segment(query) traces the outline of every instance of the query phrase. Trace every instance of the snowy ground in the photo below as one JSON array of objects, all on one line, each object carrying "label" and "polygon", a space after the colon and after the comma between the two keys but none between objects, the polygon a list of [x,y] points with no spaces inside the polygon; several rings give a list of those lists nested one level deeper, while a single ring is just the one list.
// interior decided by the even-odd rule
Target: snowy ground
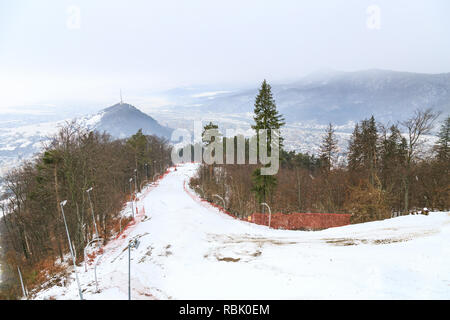
[{"label": "snowy ground", "polygon": [[[94,268],[91,264],[85,273],[84,266],[77,267],[85,299],[128,299],[128,253],[125,249],[129,239],[139,238],[141,243],[138,249],[132,249],[131,267],[132,299],[412,299],[450,299],[450,213],[432,213],[428,216],[405,216],[382,221],[335,228],[316,232],[273,230],[266,227],[235,220],[214,208],[191,197],[184,189],[184,182],[195,173],[196,164],[187,164],[170,173],[160,181],[159,186],[143,191],[137,206],[144,213],[138,218],[139,222],[126,230],[126,237],[110,242],[105,248],[97,270],[100,293],[95,293]],[[39,293],[36,299],[78,299],[78,291],[73,275],[68,287],[55,286]]]}]

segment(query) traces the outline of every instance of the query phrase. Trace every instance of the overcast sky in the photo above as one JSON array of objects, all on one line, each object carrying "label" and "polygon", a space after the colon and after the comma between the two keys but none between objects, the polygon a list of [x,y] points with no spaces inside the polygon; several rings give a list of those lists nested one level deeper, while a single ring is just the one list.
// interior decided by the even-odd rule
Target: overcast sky
[{"label": "overcast sky", "polygon": [[180,86],[212,85],[217,87],[233,85],[258,85],[264,77],[275,82],[297,79],[311,72],[325,68],[347,71],[375,68],[432,73],[450,72],[450,0],[398,0],[376,1],[354,0],[277,1],[249,0],[160,1],[64,0],[0,0],[0,111],[11,110],[18,106],[76,100],[115,101],[120,87],[131,94],[148,93]]}]

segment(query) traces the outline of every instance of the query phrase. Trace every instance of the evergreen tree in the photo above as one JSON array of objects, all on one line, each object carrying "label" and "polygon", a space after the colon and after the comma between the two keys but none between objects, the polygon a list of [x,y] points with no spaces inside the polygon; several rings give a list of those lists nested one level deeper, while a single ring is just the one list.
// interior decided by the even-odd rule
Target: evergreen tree
[{"label": "evergreen tree", "polygon": [[[215,141],[215,137],[217,136],[217,137],[221,136],[221,135],[218,129],[218,125],[215,124],[211,122],[208,123],[208,124],[204,126],[202,134],[202,141],[207,145]],[[206,140],[205,135],[205,134],[207,130],[213,135],[210,140],[211,141]]]},{"label": "evergreen tree", "polygon": [[361,138],[363,159],[363,163],[364,167],[368,169],[372,175],[377,167],[378,154],[377,149],[378,132],[377,130],[375,120],[373,116],[368,120],[363,120],[361,124],[362,134]]},{"label": "evergreen tree", "polygon": [[253,185],[251,190],[255,193],[258,203],[265,202],[269,194],[273,191],[277,184],[276,178],[272,175],[261,175],[261,170],[262,169],[258,168],[252,172],[252,179]]},{"label": "evergreen tree", "polygon": [[136,168],[143,165],[143,164],[150,159],[146,159],[146,152],[147,140],[146,136],[142,133],[142,129],[139,129],[136,134],[132,136],[127,140],[127,144],[130,146],[133,151],[135,156],[135,160]]},{"label": "evergreen tree", "polygon": [[[206,144],[206,150],[202,151],[205,158],[205,152],[209,152],[208,147],[211,143],[215,142],[216,137],[222,136],[221,135],[218,129],[218,125],[215,124],[211,122],[208,123],[210,124],[205,125],[203,129],[202,136],[202,142]],[[213,169],[215,165],[215,163],[213,163],[213,164],[209,166],[210,177],[214,176],[213,175]],[[211,154],[209,155],[214,158],[216,154],[216,150],[211,150]],[[205,136],[207,129],[210,137]]]},{"label": "evergreen tree", "polygon": [[143,172],[145,164],[151,163],[149,153],[150,150],[147,138],[142,132],[142,129],[139,129],[136,134],[132,136],[127,140],[127,144],[132,150],[134,154],[135,168],[137,172],[136,176],[138,189],[140,192],[140,182],[141,184],[140,174]]},{"label": "evergreen tree", "polygon": [[335,131],[332,124],[330,123],[322,140],[322,144],[320,147],[320,158],[327,171],[331,171],[331,168],[336,156],[338,149],[337,140],[335,135]]},{"label": "evergreen tree", "polygon": [[450,138],[450,116],[448,116],[442,125],[438,135],[439,140],[437,142],[435,146],[435,150],[437,151],[437,159],[440,161],[445,162],[443,163],[450,161],[450,144],[449,146]]},{"label": "evergreen tree", "polygon": [[355,126],[355,127],[349,142],[348,163],[349,169],[353,171],[358,170],[361,164],[362,153],[361,146],[361,132],[358,122]]},{"label": "evergreen tree", "polygon": [[383,188],[391,193],[390,199],[392,208],[396,211],[400,211],[402,203],[401,195],[402,185],[402,177],[406,160],[407,148],[407,142],[400,132],[397,125],[393,125],[387,130],[383,129],[382,137],[380,139],[380,145],[379,149],[380,154],[379,169],[381,177],[381,181]]},{"label": "evergreen tree", "polygon": [[378,153],[377,143],[378,141],[378,133],[373,115],[370,119],[366,119],[360,122],[362,123],[356,125],[349,143],[349,151],[348,158],[349,166],[351,170],[363,169],[368,171],[371,176],[373,176],[377,167]]},{"label": "evergreen tree", "polygon": [[407,143],[405,138],[401,134],[397,126],[393,124],[389,129],[390,133],[389,136],[386,136],[382,139],[380,149],[380,166],[382,170],[387,170],[392,169],[404,164],[405,159],[407,150]]},{"label": "evergreen tree", "polygon": [[[271,86],[264,80],[257,96],[256,96],[254,108],[254,119],[255,123],[252,127],[257,132],[257,153],[259,159],[259,135],[258,130],[263,129],[267,129],[266,145],[268,154],[271,154],[272,134],[271,129],[280,129],[285,124],[282,116],[278,112],[271,90]],[[261,171],[259,167],[253,173],[253,187],[252,189],[256,194],[259,201],[266,201],[267,196],[275,187],[277,183],[276,178],[272,176],[261,175]],[[282,136],[279,137],[279,146],[282,147]]]},{"label": "evergreen tree", "polygon": [[[255,125],[251,126],[255,131],[262,129],[280,129],[285,124],[284,119],[278,112],[271,90],[271,86],[264,80],[262,84],[258,94],[255,100],[254,111],[254,117]],[[267,142],[268,150],[270,150],[270,146],[272,141],[271,133],[272,132],[268,131],[267,138]],[[282,143],[283,139],[280,136],[280,147],[282,147]]]}]

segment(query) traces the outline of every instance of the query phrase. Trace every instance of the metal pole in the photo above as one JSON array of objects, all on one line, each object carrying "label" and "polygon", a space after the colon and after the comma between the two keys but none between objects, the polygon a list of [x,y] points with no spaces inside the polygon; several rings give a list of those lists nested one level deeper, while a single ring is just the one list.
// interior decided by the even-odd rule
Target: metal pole
[{"label": "metal pole", "polygon": [[100,241],[104,240],[101,238],[95,238],[88,242],[88,243],[84,249],[83,251],[84,253],[85,268],[85,272],[87,272],[87,264],[86,260],[87,262],[86,255],[87,257],[86,251],[89,246],[94,242],[98,242],[100,245]]},{"label": "metal pole", "polygon": [[90,196],[90,191],[92,191],[93,187],[89,188],[86,192],[87,192],[90,204],[92,216],[96,234],[96,238],[100,238],[99,237],[98,231],[95,218],[94,211],[92,203]]},{"label": "metal pole", "polygon": [[133,239],[135,240],[130,240],[128,244],[128,257],[129,261],[128,268],[128,292],[129,300],[131,300],[131,248],[136,248],[136,250],[139,246],[140,242],[138,239]]},{"label": "metal pole", "polygon": [[23,281],[20,269],[21,268],[17,267],[20,279],[21,285],[22,290],[23,294],[24,297],[27,298],[27,295],[25,290]]},{"label": "metal pole", "polygon": [[128,300],[131,300],[131,254],[130,252],[131,242],[129,242],[128,247],[128,261],[129,259],[128,268]]},{"label": "metal pole", "polygon": [[96,286],[96,292],[100,291],[98,289],[97,271],[96,273],[97,266],[99,262],[103,255],[103,253],[97,260],[94,267],[95,278]]},{"label": "metal pole", "polygon": [[65,200],[61,202],[60,205],[62,212],[64,222],[67,235],[69,244],[69,246],[73,262],[75,274],[79,292],[80,300],[83,300],[83,297],[79,280],[76,268],[76,264],[73,250],[67,225],[63,208],[64,206],[67,202],[67,200]]},{"label": "metal pole", "polygon": [[261,205],[263,205],[267,207],[269,211],[269,223],[268,225],[270,229],[271,221],[271,210],[267,203],[261,203]]}]

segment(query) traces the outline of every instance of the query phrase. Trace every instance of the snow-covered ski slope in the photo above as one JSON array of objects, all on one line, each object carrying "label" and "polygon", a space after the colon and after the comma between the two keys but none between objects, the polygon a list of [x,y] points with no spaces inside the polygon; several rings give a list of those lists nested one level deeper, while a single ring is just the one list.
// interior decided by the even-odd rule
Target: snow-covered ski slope
[{"label": "snow-covered ski slope", "polygon": [[[156,188],[143,190],[138,205],[141,214],[137,219],[137,223],[126,230],[124,237],[110,242],[106,247],[97,268],[99,292],[95,294],[94,265],[89,265],[86,273],[83,265],[77,268],[85,299],[128,299],[128,253],[126,249],[129,239],[140,238],[140,246],[131,252],[131,275],[132,299],[450,299],[450,213],[432,213],[428,216],[406,216],[381,221],[335,228],[316,232],[276,230],[233,219],[215,208],[190,196],[184,189],[184,182],[195,173],[197,164],[185,164],[172,171],[162,179]],[[55,286],[38,293],[36,299],[78,299],[77,285],[73,273],[67,287]],[[130,212],[129,207],[124,213]]]}]

